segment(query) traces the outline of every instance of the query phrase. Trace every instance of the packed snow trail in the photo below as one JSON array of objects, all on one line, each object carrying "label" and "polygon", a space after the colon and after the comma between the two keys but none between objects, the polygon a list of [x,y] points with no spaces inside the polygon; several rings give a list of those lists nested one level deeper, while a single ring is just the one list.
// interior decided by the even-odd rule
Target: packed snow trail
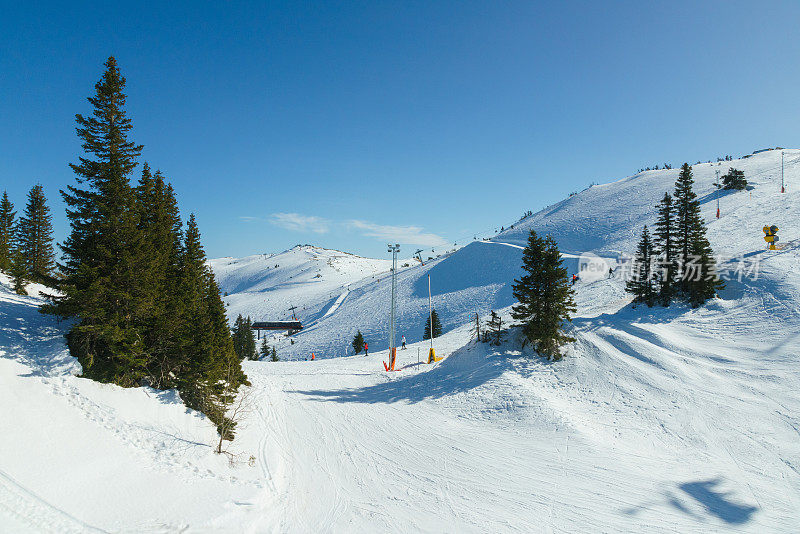
[{"label": "packed snow trail", "polygon": [[[623,310],[619,319],[606,315],[578,326],[580,341],[575,349],[588,357],[588,361],[566,360],[556,365],[514,356],[513,352],[481,345],[458,348],[464,330],[437,340],[437,350],[449,357],[435,366],[416,366],[416,345],[398,353],[403,370],[391,375],[378,370],[386,353],[312,362],[288,362],[249,367],[256,388],[267,390],[277,419],[271,424],[276,449],[265,453],[292,465],[286,480],[296,501],[282,508],[282,522],[315,531],[379,530],[384,531],[572,531],[586,529],[604,531],[705,532],[712,529],[752,532],[790,529],[800,505],[792,469],[780,465],[798,449],[783,449],[796,435],[797,417],[785,409],[798,405],[787,388],[776,388],[773,380],[753,381],[747,350],[726,345],[724,351],[738,360],[737,372],[698,360],[686,367],[687,347],[676,344],[676,331],[687,346],[700,340],[692,320],[674,332],[667,328],[646,344],[623,330],[631,312]],[[625,343],[634,343],[634,358]]]},{"label": "packed snow trail", "polygon": [[347,297],[350,291],[346,291],[341,293],[326,311],[322,317],[322,319],[329,316],[335,312]]},{"label": "packed snow trail", "polygon": [[[0,467],[32,505],[12,505],[23,521],[0,508],[3,525],[68,525],[79,530],[298,532],[386,531],[391,532],[511,532],[574,531],[705,532],[709,530],[745,532],[790,531],[798,520],[798,382],[791,357],[800,351],[797,336],[789,335],[766,344],[761,322],[797,325],[796,309],[777,305],[751,288],[736,302],[723,300],[705,310],[674,309],[641,313],[610,297],[621,291],[617,280],[601,280],[579,292],[579,306],[591,313],[575,320],[578,340],[564,361],[554,364],[518,354],[516,342],[499,348],[468,343],[468,327],[458,328],[435,341],[438,353],[447,357],[435,365],[416,365],[419,343],[399,352],[400,372],[380,371],[385,353],[309,362],[245,362],[253,393],[251,414],[240,428],[232,450],[242,457],[233,469],[209,450],[214,431],[191,426],[203,421],[158,393],[100,385],[63,373],[67,361],[50,318],[37,315],[33,300],[8,296],[4,301],[5,332],[19,332],[20,339],[3,342],[19,356],[0,359],[2,376],[11,380],[0,393],[2,405],[15,405],[9,393],[26,399],[26,419],[2,422],[12,432],[1,446]],[[600,292],[612,303],[600,310],[593,308]],[[19,317],[27,323],[26,330],[8,329]],[[86,449],[85,436],[91,436],[93,447]]]}]

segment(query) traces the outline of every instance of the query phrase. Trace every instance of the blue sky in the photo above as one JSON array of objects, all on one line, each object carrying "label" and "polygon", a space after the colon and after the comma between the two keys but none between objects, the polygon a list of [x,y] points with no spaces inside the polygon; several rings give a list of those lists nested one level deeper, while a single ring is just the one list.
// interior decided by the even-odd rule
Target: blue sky
[{"label": "blue sky", "polygon": [[134,124],[133,139],[146,146],[142,158],[163,171],[175,186],[183,214],[196,213],[210,257],[279,251],[301,242],[385,258],[387,240],[404,243],[401,256],[490,232],[590,184],[623,178],[644,166],[740,155],[767,146],[800,147],[800,42],[797,38],[799,2],[364,2],[173,2],[148,5],[119,2],[3,2],[0,23],[0,182],[20,208],[27,190],[37,181],[44,185],[54,212],[58,240],[68,232],[58,191],[75,180],[66,164],[76,161],[79,151],[73,115],[89,111],[87,100],[109,54],[116,56],[128,83],[128,110]]}]

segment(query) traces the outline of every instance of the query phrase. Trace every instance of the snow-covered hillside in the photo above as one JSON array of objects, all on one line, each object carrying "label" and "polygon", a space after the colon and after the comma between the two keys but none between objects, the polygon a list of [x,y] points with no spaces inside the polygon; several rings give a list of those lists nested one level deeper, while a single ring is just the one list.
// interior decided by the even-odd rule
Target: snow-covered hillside
[{"label": "snow-covered hillside", "polygon": [[[783,241],[800,237],[800,219],[795,211],[800,197],[799,171],[800,167],[800,150],[785,150],[784,161],[787,192],[781,195],[781,150],[770,150],[737,160],[697,164],[692,167],[695,184],[694,189],[702,205],[702,213],[708,225],[709,237],[717,252],[733,254],[761,249],[764,243],[761,228],[766,224],[778,224]],[[655,206],[666,192],[672,193],[680,168],[646,171],[612,183],[592,186],[521,221],[498,235],[495,240],[525,245],[529,230],[550,234],[557,239],[562,252],[580,254],[588,252],[609,255],[632,252],[643,226],[655,222]],[[743,171],[752,190],[746,192],[718,191],[716,185],[716,170],[722,176],[732,167]],[[716,199],[720,198],[721,218],[716,220]],[[731,239],[733,231],[738,239]]]},{"label": "snow-covered hillside", "polygon": [[353,286],[365,279],[372,280],[388,272],[391,267],[391,260],[370,259],[343,252],[307,245],[298,245],[282,253],[253,255],[243,258],[222,258],[210,260],[210,265],[224,294],[231,323],[239,313],[255,320],[284,320],[292,316],[291,306],[295,306],[295,312],[306,323],[312,322],[330,312],[349,290]]},{"label": "snow-covered hillside", "polygon": [[[655,206],[666,192],[672,192],[679,169],[644,172],[613,183],[593,186],[525,219],[488,241],[477,240],[454,252],[420,266],[415,262],[399,273],[398,318],[399,332],[415,342],[421,338],[427,313],[427,274],[431,276],[433,302],[446,331],[465,323],[476,313],[483,315],[514,303],[510,284],[520,273],[521,253],[530,229],[555,236],[564,254],[569,273],[578,272],[580,254],[593,253],[610,259],[612,265],[619,256],[632,253],[643,226],[655,222]],[[785,178],[788,192],[780,195],[781,151],[774,150],[759,153],[744,159],[694,165],[695,191],[700,199],[711,242],[716,252],[728,258],[725,268],[734,269],[749,255],[764,249],[762,226],[778,224],[782,242],[800,239],[800,218],[794,210],[800,205],[800,150],[785,150]],[[283,319],[290,301],[302,302],[299,318],[310,327],[295,337],[295,343],[290,345],[286,339],[277,342],[287,357],[304,359],[313,351],[319,358],[346,355],[349,343],[358,328],[364,333],[371,347],[382,349],[388,346],[387,327],[389,299],[391,287],[388,271],[356,281],[359,273],[338,287],[333,277],[322,277],[331,281],[319,295],[311,284],[287,288],[283,283],[259,285],[261,294],[229,292],[230,315],[243,314],[262,318],[268,310]],[[715,185],[717,171],[724,175],[730,166],[744,170],[752,189],[741,192],[718,191]],[[314,263],[300,266],[293,265],[279,276],[282,280],[299,268],[314,273]],[[214,260],[215,271],[226,281],[226,272],[219,267],[224,260]],[[717,196],[720,200],[721,218],[715,219]],[[235,284],[224,283],[223,287],[236,288]],[[276,290],[275,298],[266,290]]]},{"label": "snow-covered hillside", "polygon": [[[238,459],[232,467],[210,451],[215,432],[204,418],[184,408],[172,393],[101,385],[73,376],[80,368],[66,353],[61,335],[66,326],[36,312],[37,298],[12,296],[4,279],[0,297],[0,424],[0,531],[278,532],[795,532],[800,521],[800,165],[800,150],[786,154],[786,194],[780,194],[780,152],[770,151],[742,160],[693,167],[713,248],[722,254],[729,279],[721,297],[694,311],[684,306],[631,309],[622,279],[601,278],[576,284],[578,310],[571,330],[576,339],[561,362],[550,363],[521,350],[512,332],[500,348],[470,341],[470,316],[497,308],[508,321],[511,289],[528,229],[552,233],[567,253],[566,264],[573,272],[586,251],[611,256],[632,251],[642,225],[653,222],[655,202],[673,185],[678,170],[652,171],[585,191],[529,217],[489,242],[478,241],[420,267],[411,263],[398,274],[400,332],[413,342],[399,353],[400,372],[384,373],[389,290],[388,263],[301,246],[276,256],[212,260],[233,317],[240,312],[258,319],[285,318],[289,305],[296,305],[307,328],[293,339],[276,340],[279,356],[299,361],[243,363],[251,382],[251,409],[232,447]],[[429,345],[419,341],[427,308],[427,274],[447,333],[434,342],[443,362],[418,365]],[[714,170],[743,169],[754,189],[721,196],[722,218],[715,219]],[[340,356],[359,327],[371,343],[371,356]],[[779,225],[783,250],[765,253],[761,226]],[[313,350],[320,359],[304,361]]]}]

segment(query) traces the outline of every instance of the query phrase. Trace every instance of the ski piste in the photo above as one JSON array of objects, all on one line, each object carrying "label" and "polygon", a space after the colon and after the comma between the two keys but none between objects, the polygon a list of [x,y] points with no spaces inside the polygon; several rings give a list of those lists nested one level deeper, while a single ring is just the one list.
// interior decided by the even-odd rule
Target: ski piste
[{"label": "ski piste", "polygon": [[[509,324],[510,284],[519,274],[519,261],[528,229],[554,234],[572,274],[587,255],[615,259],[634,250],[642,226],[653,222],[656,203],[672,188],[678,169],[648,171],[608,184],[594,186],[524,219],[502,233],[483,236],[442,257],[398,269],[397,323],[409,349],[397,352],[396,372],[385,372],[389,262],[306,246],[270,256],[212,260],[231,316],[286,319],[290,305],[308,328],[290,337],[273,336],[281,361],[243,362],[253,392],[251,413],[237,430],[233,461],[211,451],[217,433],[203,415],[186,409],[174,391],[119,387],[85,380],[62,340],[66,326],[38,312],[43,287],[31,285],[28,298],[12,294],[8,277],[0,276],[0,424],[0,530],[11,532],[163,531],[576,532],[792,532],[800,522],[798,414],[800,332],[800,179],[798,150],[785,150],[784,193],[780,193],[781,151],[763,152],[744,159],[692,166],[710,242],[729,276],[725,291],[702,307],[631,308],[621,280],[615,277],[582,277],[575,285],[578,310],[569,331],[577,340],[558,364],[536,357],[512,335],[499,347],[470,339],[477,312],[484,322],[493,309]],[[721,217],[716,219],[715,170],[742,169],[753,189],[720,195]],[[423,364],[430,342],[421,340],[428,309],[427,274],[432,278],[432,300],[444,331],[435,341],[437,364]],[[358,328],[370,346],[369,357],[345,352]],[[763,226],[778,226],[782,250],[768,251]]]}]

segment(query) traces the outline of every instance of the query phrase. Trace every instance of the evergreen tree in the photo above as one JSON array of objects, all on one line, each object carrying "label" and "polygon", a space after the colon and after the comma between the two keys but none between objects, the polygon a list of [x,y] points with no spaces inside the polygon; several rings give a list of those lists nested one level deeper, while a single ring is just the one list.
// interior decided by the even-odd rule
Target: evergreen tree
[{"label": "evergreen tree", "polygon": [[[687,261],[691,254],[692,246],[698,227],[698,222],[702,223],[700,205],[696,195],[693,191],[693,185],[692,168],[685,162],[682,167],[675,185],[674,199],[675,215],[675,226],[677,258],[681,265]],[[682,292],[686,291],[685,281],[681,280],[679,284]]]},{"label": "evergreen tree", "polygon": [[147,162],[142,168],[142,175],[135,191],[139,210],[139,229],[147,255],[140,277],[140,298],[151,311],[145,322],[145,343],[149,356],[148,370],[153,387],[172,387],[176,361],[174,357],[180,350],[178,335],[180,318],[179,309],[182,305],[176,290],[180,277],[179,268],[182,251],[182,224],[173,189],[158,171],[153,177]]},{"label": "evergreen tree", "polygon": [[723,189],[732,190],[744,190],[748,186],[747,181],[745,178],[744,171],[733,168],[729,168],[728,173],[722,176]]},{"label": "evergreen tree", "polygon": [[142,147],[129,140],[127,135],[132,126],[124,108],[126,97],[123,92],[125,83],[114,58],[110,57],[105,64],[106,69],[101,79],[95,86],[95,95],[88,99],[93,108],[93,116],[76,115],[77,129],[86,156],[79,157],[79,163],[70,165],[76,176],[77,184],[62,191],[72,231],[62,246],[64,261],[60,268],[63,275],[58,286],[61,293],[46,310],[61,316],[78,318],[67,335],[69,349],[82,363],[84,376],[97,380],[127,386],[137,385],[147,374],[148,356],[145,349],[143,325],[149,313],[141,273],[146,271],[146,255],[138,228],[139,212],[129,178]]},{"label": "evergreen tree", "polygon": [[48,284],[52,283],[52,272],[55,261],[52,240],[52,217],[41,185],[37,184],[29,191],[28,200],[24,213],[20,216],[17,233],[17,238],[20,250],[24,257],[28,274],[32,281]]},{"label": "evergreen tree", "polygon": [[277,353],[276,347],[272,346],[271,360],[274,362],[280,361]]},{"label": "evergreen tree", "polygon": [[441,336],[442,332],[441,322],[435,309],[432,310],[429,316],[426,320],[423,336],[423,340],[431,339],[431,318],[433,323],[433,338]]},{"label": "evergreen tree", "polygon": [[262,341],[262,343],[259,351],[259,355],[260,359],[265,360],[271,356],[271,350],[267,343],[267,341],[266,336]]},{"label": "evergreen tree", "polygon": [[252,360],[257,359],[257,355],[255,339],[252,332],[252,322],[249,317],[243,318],[240,313],[235,322],[232,336],[234,351],[241,360],[248,359]]},{"label": "evergreen tree", "polygon": [[15,292],[20,295],[27,295],[26,284],[26,280],[28,276],[25,259],[19,248],[15,247],[11,252],[11,264],[9,269],[9,273],[12,279],[12,286]]},{"label": "evergreen tree", "polygon": [[653,246],[647,226],[645,226],[635,255],[632,261],[633,262],[631,279],[626,282],[626,291],[634,295],[633,303],[643,303],[651,307],[655,304],[657,296],[657,289],[655,285],[655,274],[653,270],[655,257]]},{"label": "evergreen tree", "polygon": [[678,272],[677,258],[679,254],[676,241],[677,235],[674,206],[672,196],[666,193],[657,207],[658,211],[658,217],[653,235],[654,252],[658,257],[659,270],[655,274],[658,285],[658,299],[663,306],[668,306],[675,294]]},{"label": "evergreen tree", "polygon": [[567,270],[562,264],[560,252],[554,239],[550,235],[543,239],[531,230],[526,248],[523,252],[523,270],[527,272],[519,280],[515,280],[513,287],[513,295],[520,302],[512,308],[512,317],[520,323],[526,342],[531,342],[537,352],[550,358],[557,360],[563,358],[559,348],[564,344],[575,340],[563,332],[563,321],[571,321],[571,314],[576,310],[573,298],[574,293],[570,283]]},{"label": "evergreen tree", "polygon": [[[71,166],[78,182],[63,191],[71,233],[61,246],[64,253],[57,286],[60,292],[43,311],[74,319],[66,340],[72,355],[78,358],[87,377],[130,387],[145,382],[160,388],[177,387],[186,406],[205,413],[217,426],[221,439],[232,439],[236,420],[225,416],[241,385],[249,385],[235,353],[220,292],[205,257],[195,219],[191,215],[184,235],[173,189],[157,171],[154,176],[145,165],[138,187],[131,187],[129,179],[142,148],[126,138],[132,124],[125,114],[124,80],[112,56],[89,101],[94,108],[91,117],[75,116],[85,156]],[[255,341],[250,334],[251,348],[255,353]]]},{"label": "evergreen tree", "polygon": [[180,312],[182,316],[180,338],[182,343],[177,370],[179,379],[178,388],[184,401],[189,407],[203,411],[215,425],[224,439],[233,439],[234,426],[226,416],[227,407],[233,402],[240,385],[250,385],[241,369],[240,360],[235,352],[220,292],[213,275],[206,263],[206,257],[200,241],[200,235],[193,213],[187,223],[180,266],[181,280],[179,290],[182,306]]},{"label": "evergreen tree", "polygon": [[488,330],[487,337],[493,345],[499,346],[501,344],[503,336],[502,323],[502,318],[495,311],[491,311],[490,319],[487,325]]},{"label": "evergreen tree", "polygon": [[248,316],[246,320],[246,338],[247,342],[246,345],[245,358],[252,360],[258,360],[258,353],[257,349],[255,336],[252,329],[252,319]]},{"label": "evergreen tree", "polygon": [[717,275],[713,252],[706,236],[705,224],[701,216],[700,205],[692,188],[693,184],[692,171],[688,164],[684,164],[676,182],[674,197],[675,202],[678,263],[680,267],[678,286],[680,293],[695,308],[716,295],[717,290],[725,286]]},{"label": "evergreen tree", "polygon": [[[488,339],[485,325],[483,325],[478,314],[476,312],[475,317],[475,321],[471,329],[471,334],[470,338],[475,338],[477,342]],[[483,336],[481,335],[483,332]]]},{"label": "evergreen tree", "polygon": [[6,191],[4,191],[0,205],[0,271],[9,272],[12,262],[12,254],[16,244],[15,233],[16,228],[14,207],[9,199]]},{"label": "evergreen tree", "polygon": [[364,338],[359,329],[353,339],[352,344],[355,354],[359,354],[363,350],[364,344]]},{"label": "evergreen tree", "polygon": [[717,291],[724,288],[724,282],[719,278],[713,251],[703,231],[693,243],[691,259],[686,270],[685,277],[688,281],[688,291],[686,297],[690,305],[696,308],[717,295]]},{"label": "evergreen tree", "polygon": [[239,359],[242,360],[245,358],[246,344],[247,344],[245,335],[246,321],[240,313],[235,320],[232,330],[232,339],[234,351]]}]

